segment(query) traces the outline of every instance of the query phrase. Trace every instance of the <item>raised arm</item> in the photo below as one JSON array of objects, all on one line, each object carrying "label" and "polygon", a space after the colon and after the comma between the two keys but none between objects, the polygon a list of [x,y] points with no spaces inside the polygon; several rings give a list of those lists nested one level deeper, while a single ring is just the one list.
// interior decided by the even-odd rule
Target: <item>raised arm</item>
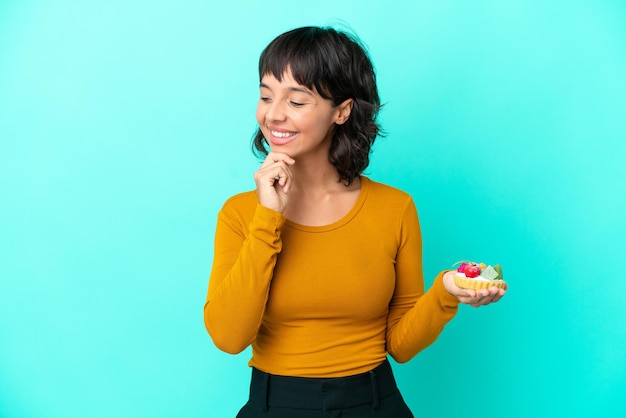
[{"label": "raised arm", "polygon": [[254,341],[262,320],[277,256],[281,250],[280,229],[286,219],[279,213],[257,204],[250,224],[245,226],[245,218],[231,215],[226,208],[220,212],[216,229],[213,265],[210,278],[207,299],[204,309],[204,319],[206,328],[218,348],[226,352],[234,354],[241,352]]}]

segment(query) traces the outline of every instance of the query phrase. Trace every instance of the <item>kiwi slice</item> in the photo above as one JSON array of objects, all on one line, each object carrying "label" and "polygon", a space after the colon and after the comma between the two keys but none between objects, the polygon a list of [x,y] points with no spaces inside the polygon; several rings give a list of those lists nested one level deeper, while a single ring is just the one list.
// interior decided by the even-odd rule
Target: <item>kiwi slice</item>
[{"label": "kiwi slice", "polygon": [[497,280],[505,280],[503,279],[503,275],[502,266],[501,268],[500,264],[496,264],[493,268],[498,274],[498,276],[494,279]]}]

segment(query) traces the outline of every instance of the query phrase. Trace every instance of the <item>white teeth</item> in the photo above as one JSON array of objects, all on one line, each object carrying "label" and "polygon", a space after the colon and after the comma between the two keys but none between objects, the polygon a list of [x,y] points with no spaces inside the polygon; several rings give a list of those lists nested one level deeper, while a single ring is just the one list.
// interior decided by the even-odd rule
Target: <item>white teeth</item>
[{"label": "white teeth", "polygon": [[285,132],[287,133],[272,131],[271,130],[271,134],[276,137],[281,138],[285,138],[291,136],[292,136],[296,133],[290,132]]}]

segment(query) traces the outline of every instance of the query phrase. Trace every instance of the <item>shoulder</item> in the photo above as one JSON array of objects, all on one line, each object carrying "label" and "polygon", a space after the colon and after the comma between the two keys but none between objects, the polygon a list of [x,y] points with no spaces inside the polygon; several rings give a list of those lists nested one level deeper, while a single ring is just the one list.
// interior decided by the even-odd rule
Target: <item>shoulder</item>
[{"label": "shoulder", "polygon": [[398,188],[369,179],[365,179],[363,183],[367,189],[367,194],[366,201],[363,208],[364,219],[374,219],[379,228],[388,231],[398,231],[397,238],[401,239],[404,230],[411,231],[415,230],[419,224],[416,206],[412,197],[410,194]]},{"label": "shoulder", "polygon": [[227,199],[222,207],[237,207],[242,206],[253,205],[258,202],[257,195],[255,190],[251,190],[236,194]]},{"label": "shoulder", "polygon": [[363,177],[364,184],[367,184],[368,192],[368,201],[374,204],[381,205],[385,207],[405,208],[408,205],[413,205],[413,200],[410,194],[398,188]]},{"label": "shoulder", "polygon": [[258,202],[256,191],[248,191],[236,194],[226,200],[220,211],[220,216],[225,216],[232,219],[246,220],[251,218],[257,206]]}]

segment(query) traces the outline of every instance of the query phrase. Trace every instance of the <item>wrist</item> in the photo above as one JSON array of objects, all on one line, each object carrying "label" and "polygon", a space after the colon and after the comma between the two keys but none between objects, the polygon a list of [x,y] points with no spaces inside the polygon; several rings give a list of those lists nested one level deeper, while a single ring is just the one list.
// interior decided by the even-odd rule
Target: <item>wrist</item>
[{"label": "wrist", "polygon": [[460,302],[458,293],[458,287],[454,283],[454,273],[453,269],[448,271],[444,271],[440,273],[441,282],[440,283],[441,290],[440,291],[441,299],[444,304],[452,306],[457,306]]}]

